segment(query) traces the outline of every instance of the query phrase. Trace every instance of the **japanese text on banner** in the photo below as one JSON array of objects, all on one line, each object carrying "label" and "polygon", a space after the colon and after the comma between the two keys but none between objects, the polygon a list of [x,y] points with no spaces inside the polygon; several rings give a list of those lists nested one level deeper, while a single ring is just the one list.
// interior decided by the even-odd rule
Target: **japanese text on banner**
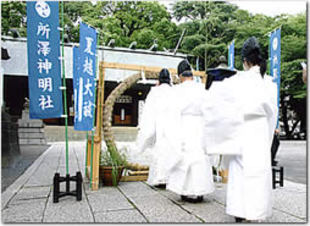
[{"label": "japanese text on banner", "polygon": [[59,7],[58,2],[48,2],[42,1],[32,2],[28,1],[27,4],[27,42],[28,64],[28,78],[29,90],[30,108],[29,110],[31,119],[52,118],[56,118],[61,116],[63,112],[62,101],[62,94],[60,89],[61,83],[60,58],[60,36],[58,28],[59,26]]},{"label": "japanese text on banner", "polygon": [[76,103],[75,106],[76,108],[74,122],[74,126],[75,130],[90,131],[93,127],[94,114],[95,106],[95,87],[96,65],[96,42],[97,44],[96,30],[83,23],[80,23],[80,46],[78,51],[76,48],[74,55],[74,61],[78,62],[73,70],[77,72],[74,75],[74,90],[75,96],[74,98]]},{"label": "japanese text on banner", "polygon": [[[271,33],[269,46],[270,50],[270,74],[272,77],[273,82],[277,83],[278,95],[277,99],[278,101],[278,106],[279,108],[280,100],[280,80],[281,76],[280,72],[281,68],[281,29],[278,29]],[[277,128],[279,125],[279,120],[277,123]]]}]

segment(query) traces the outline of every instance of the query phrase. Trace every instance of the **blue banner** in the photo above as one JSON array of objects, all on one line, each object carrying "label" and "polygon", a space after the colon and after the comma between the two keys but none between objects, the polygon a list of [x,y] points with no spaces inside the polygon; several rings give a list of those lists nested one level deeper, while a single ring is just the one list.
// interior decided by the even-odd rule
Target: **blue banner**
[{"label": "blue banner", "polygon": [[[276,83],[277,83],[278,95],[277,99],[278,101],[278,108],[279,110],[280,96],[280,81],[281,75],[280,77],[281,67],[281,29],[278,29],[271,33],[269,46],[270,50],[270,75],[271,75],[273,79],[271,80]],[[277,129],[279,126],[279,118],[278,116]]]},{"label": "blue banner", "polygon": [[234,69],[234,39],[229,46],[228,57],[228,66],[230,69]]},{"label": "blue banner", "polygon": [[[74,69],[77,73],[73,75],[77,78],[74,78],[75,87],[74,88],[76,91],[74,99],[76,100],[76,107],[74,125],[74,129],[82,131],[88,131],[92,130],[93,126],[94,115],[95,105],[95,88],[96,66],[96,51],[97,37],[95,29],[83,23],[80,23],[80,43],[79,50],[75,50],[75,57],[77,57],[74,61],[79,62],[80,67]],[[79,54],[80,58],[78,59]]]},{"label": "blue banner", "polygon": [[28,64],[28,78],[29,92],[30,106],[29,110],[31,119],[55,118],[60,117],[63,113],[63,108],[62,91],[60,90],[61,84],[60,55],[60,33],[58,29],[59,27],[59,7],[58,2],[32,1],[27,1],[27,42]]},{"label": "blue banner", "polygon": [[74,45],[73,50],[73,82],[74,100],[74,128],[75,130],[79,130],[78,125],[81,125],[76,123],[78,115],[77,111],[78,107],[78,98],[77,94],[79,89],[79,83],[80,65],[80,51],[78,47]]}]

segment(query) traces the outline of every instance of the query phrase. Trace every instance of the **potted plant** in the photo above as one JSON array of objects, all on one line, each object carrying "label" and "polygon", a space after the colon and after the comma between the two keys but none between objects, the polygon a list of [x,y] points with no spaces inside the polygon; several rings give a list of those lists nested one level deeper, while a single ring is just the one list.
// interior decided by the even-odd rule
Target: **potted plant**
[{"label": "potted plant", "polygon": [[121,178],[123,171],[127,164],[127,156],[123,153],[118,153],[116,149],[114,150],[110,149],[103,151],[102,149],[101,153],[100,162],[99,174],[103,181],[103,185],[106,186],[117,186]]}]

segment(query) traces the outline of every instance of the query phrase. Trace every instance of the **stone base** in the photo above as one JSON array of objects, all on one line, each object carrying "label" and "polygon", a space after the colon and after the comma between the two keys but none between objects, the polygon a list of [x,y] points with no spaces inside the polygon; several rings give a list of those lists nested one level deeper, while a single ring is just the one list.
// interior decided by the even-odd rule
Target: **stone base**
[{"label": "stone base", "polygon": [[45,138],[41,139],[19,139],[19,144],[22,145],[27,145],[25,144],[34,145],[45,145],[46,143],[46,142]]},{"label": "stone base", "polygon": [[42,120],[27,120],[19,119],[18,122],[19,127],[22,128],[43,128],[44,125],[43,124]]},{"label": "stone base", "polygon": [[44,134],[44,128],[43,130],[44,125],[42,120],[36,119],[29,119],[29,111],[27,110],[23,110],[22,115],[22,119],[19,119],[18,122],[19,129],[18,130],[19,143],[21,144],[25,144],[38,145],[46,144],[46,142]]}]

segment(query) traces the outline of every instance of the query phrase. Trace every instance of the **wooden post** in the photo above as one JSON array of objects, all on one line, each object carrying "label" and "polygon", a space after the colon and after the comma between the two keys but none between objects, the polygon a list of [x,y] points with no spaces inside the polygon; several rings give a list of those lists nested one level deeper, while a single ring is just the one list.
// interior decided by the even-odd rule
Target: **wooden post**
[{"label": "wooden post", "polygon": [[88,134],[88,139],[87,143],[88,141],[87,149],[88,147],[87,156],[87,175],[86,175],[89,179],[90,177],[90,173],[91,157],[91,141],[92,143],[91,133],[87,132]]},{"label": "wooden post", "polygon": [[206,84],[207,77],[208,75],[206,73],[206,75],[202,77],[201,82],[204,84]]},{"label": "wooden post", "polygon": [[96,130],[97,128],[99,133],[97,134],[101,137],[99,138],[102,139],[102,119],[104,103],[104,87],[105,67],[102,65],[99,66],[101,75],[99,82],[100,98],[99,100],[98,98],[99,108],[98,106],[100,114],[97,115],[96,128]]},{"label": "wooden post", "polygon": [[98,85],[97,105],[96,110],[97,108],[96,121],[96,129],[94,137],[93,158],[93,164],[92,185],[92,190],[98,190],[99,186],[99,172],[100,156],[101,148],[102,136],[101,138],[102,131],[101,133],[102,127],[102,117],[104,101],[104,67],[100,65],[99,68],[99,73],[100,73]]},{"label": "wooden post", "polygon": [[98,190],[99,186],[99,171],[100,157],[101,143],[101,139],[97,136],[95,134],[94,139],[93,156],[93,164],[92,181],[92,190]]},{"label": "wooden post", "polygon": [[228,169],[223,170],[219,171],[219,174],[222,178],[222,183],[227,183],[228,181]]}]

